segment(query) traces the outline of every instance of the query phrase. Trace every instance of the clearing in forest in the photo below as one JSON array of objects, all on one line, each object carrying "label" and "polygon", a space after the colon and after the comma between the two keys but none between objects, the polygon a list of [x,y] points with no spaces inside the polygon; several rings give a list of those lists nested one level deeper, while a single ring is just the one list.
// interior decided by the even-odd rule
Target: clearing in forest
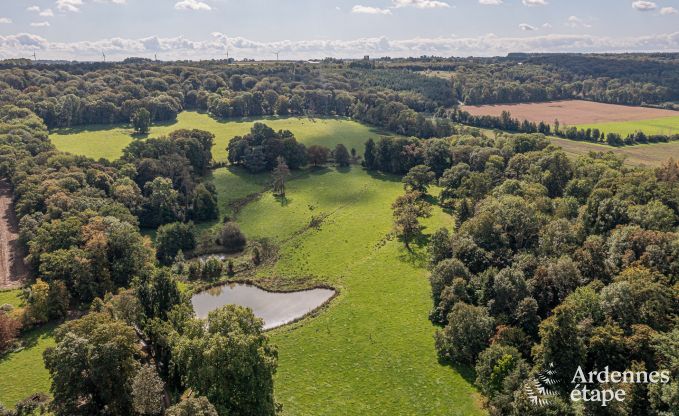
[{"label": "clearing in forest", "polygon": [[27,266],[24,262],[24,251],[18,240],[18,221],[14,211],[11,186],[6,179],[0,179],[0,289],[14,288],[20,286],[28,272]]},{"label": "clearing in forest", "polygon": [[[355,148],[359,154],[363,154],[363,146],[366,140],[371,137],[375,139],[383,133],[379,130],[345,118],[271,117],[241,120],[218,120],[204,113],[186,111],[179,114],[176,122],[155,124],[151,127],[150,134],[142,137],[160,137],[178,129],[201,129],[215,134],[213,156],[216,161],[223,162],[227,159],[226,147],[233,136],[248,134],[254,122],[261,121],[275,130],[291,130],[298,140],[306,145],[321,144],[332,148],[338,143],[343,143],[348,149]],[[52,131],[49,138],[59,150],[96,159],[103,158],[114,160],[120,157],[124,148],[135,139],[130,125],[90,125]]]},{"label": "clearing in forest", "polygon": [[483,115],[500,116],[503,111],[509,111],[512,117],[521,120],[526,120],[537,123],[541,121],[552,125],[555,120],[559,120],[561,126],[569,125],[580,125],[600,123],[625,122],[658,119],[669,117],[679,119],[679,112],[670,110],[651,108],[610,104],[579,100],[558,101],[535,103],[503,104],[475,106],[464,106],[462,109],[474,115]]},{"label": "clearing in forest", "polygon": [[[241,209],[235,218],[248,238],[268,238],[278,246],[278,262],[257,272],[262,283],[305,287],[310,280],[329,284],[340,290],[339,296],[317,315],[272,331],[271,337],[279,352],[279,366],[276,376],[276,399],[283,404],[285,415],[378,415],[383,414],[482,415],[471,369],[456,369],[439,362],[434,345],[435,328],[427,318],[432,305],[424,246],[409,254],[402,244],[389,236],[392,224],[391,203],[404,191],[398,177],[367,172],[358,166],[343,169],[329,168],[299,172],[288,184],[285,199],[276,198],[268,191]],[[232,190],[240,188],[239,183],[250,192],[259,180],[238,169],[219,169],[214,175],[222,207],[233,201]],[[425,234],[431,234],[440,226],[453,227],[452,217],[435,208],[433,217],[425,221]]]}]

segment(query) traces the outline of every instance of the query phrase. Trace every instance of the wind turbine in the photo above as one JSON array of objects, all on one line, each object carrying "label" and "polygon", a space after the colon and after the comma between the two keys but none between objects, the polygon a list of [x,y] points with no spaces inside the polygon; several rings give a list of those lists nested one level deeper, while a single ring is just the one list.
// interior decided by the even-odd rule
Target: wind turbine
[{"label": "wind turbine", "polygon": [[158,61],[157,54],[158,53],[154,53],[154,58],[156,62]]},{"label": "wind turbine", "polygon": [[274,52],[276,56],[276,61],[280,60],[279,59],[279,53],[281,52]]},{"label": "wind turbine", "polygon": [[34,49],[33,55],[34,61],[37,61],[36,51]]},{"label": "wind turbine", "polygon": [[103,50],[102,51],[103,62],[106,62],[106,56]]}]

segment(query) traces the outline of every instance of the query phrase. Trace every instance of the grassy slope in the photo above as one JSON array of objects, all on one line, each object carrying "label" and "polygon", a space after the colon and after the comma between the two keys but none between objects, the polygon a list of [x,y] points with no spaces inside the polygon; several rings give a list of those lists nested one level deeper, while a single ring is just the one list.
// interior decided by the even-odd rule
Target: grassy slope
[{"label": "grassy slope", "polygon": [[[422,250],[416,255],[408,254],[398,242],[385,239],[391,228],[390,203],[402,192],[401,183],[390,177],[372,177],[357,167],[341,172],[331,169],[310,173],[288,183],[287,201],[276,200],[269,192],[243,209],[236,219],[249,237],[270,237],[281,244],[279,262],[261,273],[262,277],[279,276],[293,280],[311,277],[334,285],[342,291],[328,309],[316,317],[274,331],[272,337],[279,350],[279,368],[276,380],[277,400],[283,403],[285,412],[292,415],[411,414],[480,415],[475,389],[458,372],[438,362],[433,343],[434,328],[427,319],[430,303],[430,295]],[[452,226],[450,217],[438,211],[428,222],[428,233],[441,225]],[[319,229],[306,228],[312,216],[324,216],[325,220]]]},{"label": "grassy slope", "polygon": [[45,349],[55,344],[52,335],[54,328],[53,324],[29,332],[23,336],[23,341],[26,346],[23,350],[0,357],[0,403],[8,407],[36,392],[42,392],[49,393],[50,385],[49,374],[43,364],[42,354]]},{"label": "grassy slope", "polygon": [[577,128],[596,128],[607,133],[611,132],[618,133],[622,135],[626,135],[638,131],[642,131],[647,134],[675,134],[679,133],[679,117],[664,117],[660,118],[636,121],[618,122],[603,123],[578,125]]},{"label": "grassy slope", "polygon": [[[333,147],[338,143],[344,143],[350,150],[353,146],[362,155],[363,145],[369,136],[375,138],[381,133],[377,130],[350,120],[338,118],[293,118],[258,118],[275,130],[284,129],[291,130],[299,140],[307,145],[322,144]],[[117,159],[128,144],[133,141],[132,130],[128,125],[104,125],[100,126],[88,126],[57,130],[50,135],[52,142],[61,150],[98,159],[105,158],[112,160]],[[153,126],[148,137],[159,137],[179,128],[208,130],[216,135],[213,154],[216,161],[226,161],[226,147],[231,137],[246,134],[250,129],[255,120],[241,121],[228,120],[220,121],[212,118],[205,114],[189,111],[180,113],[176,122]]]}]

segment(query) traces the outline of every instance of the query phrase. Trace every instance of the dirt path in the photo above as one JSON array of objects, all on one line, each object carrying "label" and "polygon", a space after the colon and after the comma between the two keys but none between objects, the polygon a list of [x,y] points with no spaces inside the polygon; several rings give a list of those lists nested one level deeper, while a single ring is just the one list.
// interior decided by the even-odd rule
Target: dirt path
[{"label": "dirt path", "polygon": [[11,187],[6,179],[0,179],[0,289],[19,287],[28,274],[28,269],[24,261],[25,253],[18,240],[18,221],[15,214],[12,201],[12,192]]}]

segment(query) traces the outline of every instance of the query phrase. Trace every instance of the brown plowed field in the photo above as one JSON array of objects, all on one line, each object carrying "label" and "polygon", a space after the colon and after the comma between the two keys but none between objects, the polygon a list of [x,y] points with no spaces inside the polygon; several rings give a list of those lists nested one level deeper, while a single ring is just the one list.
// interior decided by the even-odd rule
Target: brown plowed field
[{"label": "brown plowed field", "polygon": [[679,111],[640,107],[609,104],[578,100],[568,100],[551,102],[472,106],[465,106],[461,108],[474,115],[487,115],[498,116],[504,111],[510,111],[512,118],[537,122],[543,121],[552,125],[557,118],[561,125],[572,125],[643,120],[679,116]]},{"label": "brown plowed field", "polygon": [[24,261],[24,251],[18,241],[18,222],[14,210],[12,199],[12,193],[10,185],[5,179],[0,179],[0,289],[8,288],[19,287],[28,274],[28,269]]}]

